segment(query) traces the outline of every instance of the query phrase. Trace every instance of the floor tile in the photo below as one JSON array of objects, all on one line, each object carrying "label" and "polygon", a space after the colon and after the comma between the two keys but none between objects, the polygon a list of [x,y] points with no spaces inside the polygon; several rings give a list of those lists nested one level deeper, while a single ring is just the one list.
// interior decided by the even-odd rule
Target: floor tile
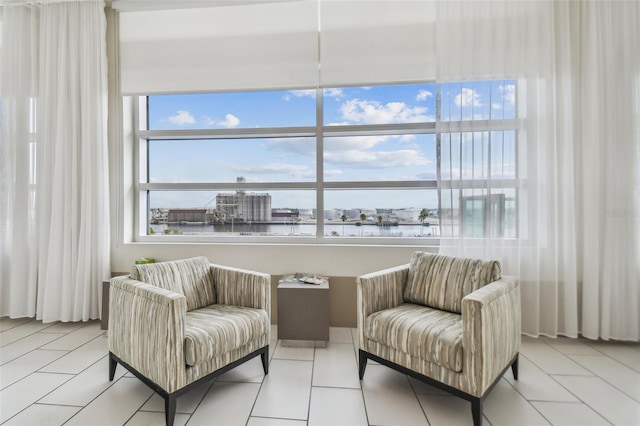
[{"label": "floor tile", "polygon": [[523,339],[521,346],[521,354],[525,355],[528,359],[547,374],[587,375],[593,375],[567,356],[540,340],[527,339]]},{"label": "floor tile", "polygon": [[[82,326],[82,327],[70,332],[63,337],[54,341],[42,349],[59,350],[74,350],[97,338],[99,336],[105,334],[105,331],[100,329],[99,323],[90,323]],[[53,326],[52,328],[54,329],[59,326]]]},{"label": "floor tile", "polygon": [[605,356],[591,356],[573,355],[571,358],[605,381],[623,392],[640,403],[640,373],[615,360]]},{"label": "floor tile", "polygon": [[10,385],[39,370],[45,366],[66,355],[66,351],[56,351],[34,350],[18,358],[4,364],[0,368],[0,390]]},{"label": "floor tile", "polygon": [[49,327],[43,330],[42,332],[47,333],[60,333],[67,334],[84,327],[89,324],[98,323],[95,321],[91,321],[89,322],[58,322],[54,323]]},{"label": "floor tile", "polygon": [[316,348],[313,371],[313,386],[338,387],[360,389],[360,383],[357,364],[353,354],[353,344],[336,343],[330,342],[327,348]]},{"label": "floor tile", "polygon": [[562,376],[553,376],[556,380],[599,414],[607,420],[615,425],[636,425],[640,424],[640,404],[620,391],[598,377]]},{"label": "floor tile", "polygon": [[486,396],[483,409],[484,415],[489,421],[492,426],[511,426],[515,425],[524,426],[535,426],[548,425],[549,423],[524,397],[517,392],[515,392],[513,387],[505,380],[500,380],[488,396]]},{"label": "floor tile", "polygon": [[[214,424],[260,426],[300,426],[341,424],[366,425],[472,425],[469,402],[369,360],[364,380],[357,379],[357,328],[330,327],[330,340],[326,348],[284,347],[277,339],[277,326],[273,325],[269,352],[271,373],[265,377],[260,358],[255,358],[196,388],[178,398],[175,425]],[[100,321],[43,324],[37,320],[0,318],[0,389],[0,422],[9,425],[134,425],[164,425],[164,400],[122,367],[118,365],[114,382],[108,380],[107,334],[100,328]],[[519,380],[515,382],[509,370],[484,402],[484,424],[488,426],[516,425],[640,425],[640,344],[573,339],[523,336]]]},{"label": "floor tile", "polygon": [[251,415],[259,417],[270,417],[303,420],[307,419],[311,386],[311,382],[313,363],[308,361],[302,361],[273,359],[270,366],[270,373],[264,380],[253,410]]},{"label": "floor tile", "polygon": [[108,380],[108,371],[109,365],[108,356],[105,355],[103,358],[72,378],[39,401],[39,402],[47,404],[69,405],[76,406],[84,406],[88,404],[113,384],[121,377],[125,374],[126,370],[122,366],[117,366],[113,382]]},{"label": "floor tile", "polygon": [[64,383],[72,377],[68,375],[41,373],[34,373],[14,384],[0,391],[0,424],[27,408],[45,395]]},{"label": "floor tile", "polygon": [[358,389],[348,389],[317,387],[313,387],[311,393],[311,400],[310,405],[308,426],[359,425],[367,426],[367,417],[362,394]]},{"label": "floor tile", "polygon": [[416,394],[430,394],[447,396],[451,395],[451,394],[436,387],[416,379],[409,376],[409,381]]},{"label": "floor tile", "polygon": [[277,346],[273,357],[274,359],[291,360],[301,360],[312,361],[314,358],[314,347],[289,347],[283,346],[281,341],[279,341]]},{"label": "floor tile", "polygon": [[330,337],[329,341],[335,343],[348,343],[352,345],[353,341],[350,328],[334,327],[330,327]]},{"label": "floor tile", "polygon": [[622,363],[640,373],[640,344],[636,343],[613,342],[597,341],[587,341],[587,344],[593,348]]},{"label": "floor tile", "polygon": [[214,425],[227,426],[240,425],[244,426],[247,422],[250,416],[253,405],[260,388],[260,384],[250,383],[240,383],[216,382],[209,390],[202,402],[193,414],[189,422],[189,426],[196,426],[201,425],[205,426]]},{"label": "floor tile", "polygon": [[470,402],[458,397],[450,395],[421,394],[417,396],[431,426],[469,426],[473,424]]},{"label": "floor tile", "polygon": [[33,321],[33,319],[31,318],[22,318],[12,319],[8,317],[1,317],[0,320],[0,332],[3,332],[23,324],[27,322]]},{"label": "floor tile", "polygon": [[108,341],[106,335],[102,335],[95,338],[91,341],[76,349],[45,367],[41,371],[49,372],[66,373],[75,374],[79,373],[105,356],[108,352]]},{"label": "floor tile", "polygon": [[28,336],[34,333],[42,331],[46,329],[53,324],[44,324],[40,321],[32,320],[31,321],[25,322],[0,333],[0,346],[5,346],[16,341]]},{"label": "floor tile", "polygon": [[130,378],[122,377],[104,392],[85,407],[68,422],[64,426],[85,426],[89,425],[94,426],[103,426],[123,425],[128,421],[153,393],[153,391],[136,378]]},{"label": "floor tile", "polygon": [[508,370],[503,377],[523,396],[529,400],[552,401],[578,402],[577,398],[559,384],[552,378],[534,364],[524,355],[519,355],[519,380],[514,380],[511,370]]},{"label": "floor tile", "polygon": [[579,426],[608,426],[611,424],[593,410],[584,404],[580,403],[546,402],[542,401],[533,401],[532,404],[542,415],[554,425]]},{"label": "floor tile", "polygon": [[[165,425],[165,416],[164,412],[152,412],[138,411],[126,424],[126,426],[144,426]],[[184,426],[189,421],[190,415],[177,413],[174,419],[174,426]]]},{"label": "floor tile", "polygon": [[246,426],[307,426],[307,422],[305,421],[286,419],[273,418],[257,417],[251,417],[248,422]]},{"label": "floor tile", "polygon": [[[201,403],[205,395],[209,390],[215,380],[216,379],[211,379],[182,395],[177,398],[176,411],[178,413],[192,414]],[[144,411],[151,411],[164,413],[165,407],[164,408],[165,400],[159,394],[154,393],[140,409]]]},{"label": "floor tile", "polygon": [[369,423],[375,425],[429,425],[420,404],[406,376],[387,367],[379,365],[368,365],[364,378],[361,384],[363,392]]},{"label": "floor tile", "polygon": [[17,358],[33,350],[40,348],[50,342],[64,335],[62,334],[44,333],[35,333],[0,348],[0,365],[4,364]]},{"label": "floor tile", "polygon": [[577,339],[562,337],[555,338],[541,337],[540,340],[566,355],[602,355],[590,346],[582,339]]},{"label": "floor tile", "polygon": [[28,407],[5,423],[2,426],[53,426],[62,425],[80,410],[81,407],[39,404],[33,404]]},{"label": "floor tile", "polygon": [[234,382],[243,382],[262,383],[265,376],[263,367],[261,357],[256,357],[242,364],[223,374],[217,378],[217,381]]}]

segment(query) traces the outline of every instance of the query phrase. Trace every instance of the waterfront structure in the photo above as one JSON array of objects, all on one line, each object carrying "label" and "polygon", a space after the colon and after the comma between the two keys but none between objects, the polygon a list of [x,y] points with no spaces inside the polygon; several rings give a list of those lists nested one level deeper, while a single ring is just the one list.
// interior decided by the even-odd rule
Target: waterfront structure
[{"label": "waterfront structure", "polygon": [[271,221],[271,195],[268,193],[247,193],[244,191],[237,191],[234,193],[219,193],[216,197],[216,216],[218,221],[223,221],[229,224],[231,221],[240,222],[267,222]]},{"label": "waterfront structure", "polygon": [[206,223],[211,220],[207,216],[207,209],[169,209],[167,217],[167,223],[190,224],[202,224]]}]

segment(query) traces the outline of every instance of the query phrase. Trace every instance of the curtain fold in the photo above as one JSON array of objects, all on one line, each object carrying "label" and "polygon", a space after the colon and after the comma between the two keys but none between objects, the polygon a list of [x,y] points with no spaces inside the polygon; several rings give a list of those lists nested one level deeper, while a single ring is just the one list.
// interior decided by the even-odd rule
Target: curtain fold
[{"label": "curtain fold", "polygon": [[[3,156],[3,172],[8,174],[3,181],[2,204],[9,207],[2,210],[2,251],[1,255],[2,301],[0,315],[19,316],[34,316],[46,322],[99,319],[100,283],[109,277],[110,262],[107,147],[106,24],[103,1],[47,1],[29,5],[5,6],[2,44],[1,85]],[[17,66],[5,57],[11,53],[13,59],[29,68],[29,73],[11,73]],[[30,25],[24,25],[6,17],[16,15],[26,16]],[[15,113],[29,116],[15,121],[11,118]],[[28,193],[30,204],[27,209],[22,199]],[[24,87],[19,93],[12,93],[15,87]],[[23,37],[27,32],[33,36],[29,41]],[[18,155],[27,149],[29,155]],[[17,25],[17,33],[10,32]]]},{"label": "curtain fold", "polygon": [[[520,126],[516,137],[515,174],[498,183],[489,169],[485,178],[480,171],[491,168],[490,155],[482,162],[457,160],[462,171],[456,175],[443,169],[439,177],[441,211],[459,209],[456,215],[442,215],[441,253],[502,260],[504,274],[517,276],[521,283],[523,332],[532,335],[560,335],[636,341],[640,339],[640,283],[638,146],[639,20],[638,2],[501,1],[438,2],[436,42],[439,60],[437,81],[516,80],[516,118]],[[470,211],[462,207],[474,198],[501,196],[514,199],[514,236],[488,232],[505,226],[505,218],[493,215],[490,207]],[[458,144],[477,144],[476,122],[469,120]],[[485,222],[487,230],[483,235],[465,233],[464,226],[475,221]],[[489,130],[485,143],[491,151],[502,141]],[[450,148],[446,125],[440,131],[441,149]]]}]

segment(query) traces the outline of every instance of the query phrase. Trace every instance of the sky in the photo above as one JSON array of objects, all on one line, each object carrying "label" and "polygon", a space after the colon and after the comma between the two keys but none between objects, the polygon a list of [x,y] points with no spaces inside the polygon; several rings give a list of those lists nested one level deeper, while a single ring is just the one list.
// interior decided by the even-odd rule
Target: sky
[{"label": "sky", "polygon": [[[170,182],[235,182],[238,176],[244,176],[247,182],[314,182],[316,178],[315,138],[283,138],[168,141],[149,141],[149,181],[153,183]],[[277,127],[315,126],[315,90],[297,90],[206,94],[158,95],[149,97],[149,130],[272,128]],[[324,137],[324,180],[328,182],[349,181],[373,181],[436,180],[436,138],[434,134],[412,134],[408,135],[392,135]],[[355,87],[324,89],[324,124],[328,126],[425,122],[436,122],[436,84],[408,84],[389,86]],[[513,118],[515,114],[515,84],[511,81],[455,83],[440,85],[441,121],[449,121],[497,118]],[[325,193],[325,208],[437,208],[437,193],[432,190],[386,191],[364,191],[344,190]],[[481,177],[488,158],[488,132],[452,135],[447,166],[442,168],[451,176]],[[151,207],[201,207],[215,197],[215,192],[177,193],[173,191],[151,194]],[[274,207],[315,208],[315,194],[311,191],[271,191]],[[501,140],[500,149],[492,149],[491,161],[508,164],[515,152],[514,136],[495,131],[491,136],[493,140]],[[515,171],[503,169],[499,172],[504,175]]]}]

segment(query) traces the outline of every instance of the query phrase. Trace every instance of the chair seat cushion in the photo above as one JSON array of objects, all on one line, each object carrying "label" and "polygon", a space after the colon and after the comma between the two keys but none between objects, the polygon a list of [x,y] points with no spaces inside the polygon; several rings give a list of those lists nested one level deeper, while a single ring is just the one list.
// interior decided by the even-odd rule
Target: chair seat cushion
[{"label": "chair seat cushion", "polygon": [[365,318],[364,333],[367,338],[413,356],[435,363],[445,368],[458,372],[462,371],[463,358],[462,339],[463,329],[461,315],[415,304],[406,303],[396,307],[376,312]]},{"label": "chair seat cushion", "polygon": [[184,345],[186,364],[194,366],[243,346],[267,333],[270,327],[268,314],[266,310],[227,305],[212,305],[186,313],[185,324],[185,338]]}]

